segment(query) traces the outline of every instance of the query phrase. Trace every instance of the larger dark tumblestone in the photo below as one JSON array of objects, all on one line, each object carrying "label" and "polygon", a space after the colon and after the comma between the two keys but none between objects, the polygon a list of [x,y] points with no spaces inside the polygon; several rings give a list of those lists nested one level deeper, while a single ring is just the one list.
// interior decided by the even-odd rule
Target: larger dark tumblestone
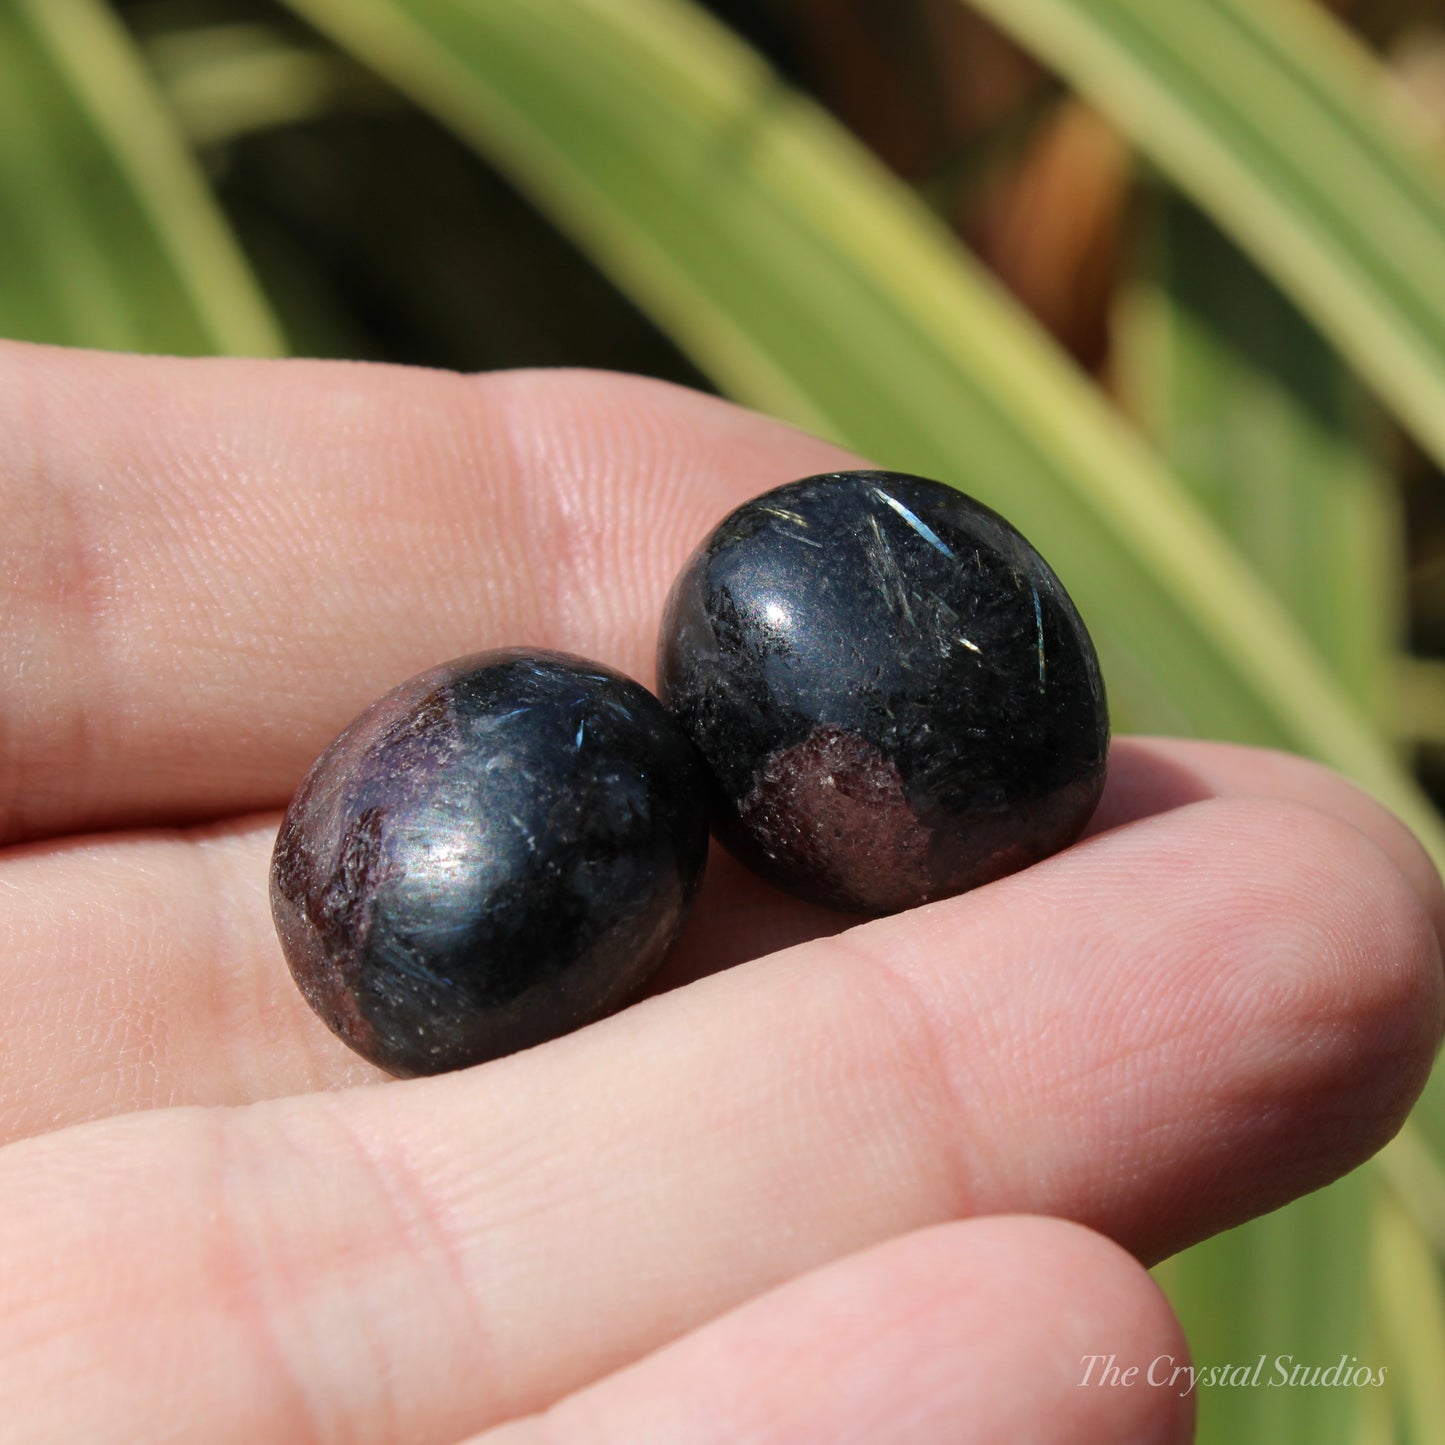
[{"label": "larger dark tumblestone", "polygon": [[422,674],[385,696],[345,730],[317,761],[298,792],[280,829],[272,864],[272,909],[289,965],[304,995],[328,1025],[358,1052],[394,1074],[413,1075],[459,1068],[527,1047],[589,1023],[631,1000],[659,967],[699,886],[708,844],[701,771],[692,749],[654,697],[638,684],[597,664],[555,653],[506,650],[465,658]]},{"label": "larger dark tumblestone", "polygon": [[971,888],[1028,865],[1074,841],[1093,812],[1104,784],[1109,731],[1105,693],[1092,641],[1059,580],[1031,545],[1002,517],[951,487],[917,477],[869,470],[808,478],[771,491],[732,512],[687,562],[669,597],[659,641],[659,692],[710,767],[715,827],[726,846],[752,868],[800,896],[863,913],[892,911]]}]

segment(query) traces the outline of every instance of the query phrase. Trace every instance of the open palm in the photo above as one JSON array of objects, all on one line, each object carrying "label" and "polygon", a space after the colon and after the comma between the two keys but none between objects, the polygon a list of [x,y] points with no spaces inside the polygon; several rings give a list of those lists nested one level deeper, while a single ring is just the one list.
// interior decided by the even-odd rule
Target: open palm
[{"label": "open palm", "polygon": [[1165,1386],[1081,1388],[1086,1355],[1143,1365],[1187,1351],[1144,1263],[1331,1180],[1386,1141],[1421,1088],[1441,1033],[1441,885],[1409,833],[1363,794],[1311,763],[1222,745],[1131,739],[1115,743],[1108,794],[1087,838],[1066,853],[970,895],[862,925],[778,896],[715,850],[703,899],[653,998],[611,1019],[529,1052],[438,1079],[388,1083],[328,1034],[293,989],[269,923],[265,874],[280,809],[317,750],[370,699],[424,666],[488,646],[529,643],[595,656],[649,683],[656,622],[670,577],[707,528],[748,495],[855,458],[726,404],[656,383],[595,374],[532,373],[473,378],[381,367],[143,360],[1,345],[0,363],[0,1400],[6,1442],[499,1445],[1175,1440],[1188,1438],[1193,1400]]}]

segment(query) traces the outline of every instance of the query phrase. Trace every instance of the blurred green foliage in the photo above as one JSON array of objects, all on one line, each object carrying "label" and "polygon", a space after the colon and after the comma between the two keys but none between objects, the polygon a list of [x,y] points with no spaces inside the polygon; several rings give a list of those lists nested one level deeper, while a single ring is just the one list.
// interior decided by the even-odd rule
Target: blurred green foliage
[{"label": "blurred green foliage", "polygon": [[[722,391],[844,441],[883,463],[941,475],[1000,507],[1042,545],[1097,634],[1121,724],[1294,746],[1350,772],[1400,810],[1444,862],[1445,827],[1410,773],[1416,741],[1427,781],[1445,750],[1445,666],[1410,651],[1445,643],[1445,424],[1445,199],[1437,155],[1445,135],[1445,30],[1430,4],[1340,4],[1352,32],[1304,0],[718,0],[114,0],[0,0],[0,335],[120,349],[368,357],[468,369],[567,364],[636,370]],[[1161,1269],[1203,1359],[1387,1353],[1391,1385],[1380,1395],[1299,1390],[1222,1392],[1201,1402],[1207,1442],[1445,1440],[1445,1302],[1445,1086],[1435,1082],[1401,1139],[1370,1169]]]}]

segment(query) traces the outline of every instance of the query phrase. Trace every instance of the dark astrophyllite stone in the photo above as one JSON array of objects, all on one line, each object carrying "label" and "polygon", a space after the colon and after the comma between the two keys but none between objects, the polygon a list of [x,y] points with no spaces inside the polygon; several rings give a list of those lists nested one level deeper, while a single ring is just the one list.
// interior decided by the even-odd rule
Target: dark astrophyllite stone
[{"label": "dark astrophyllite stone", "polygon": [[699,887],[708,845],[703,779],[692,748],[655,698],[637,683],[598,664],[560,653],[511,649],[466,657],[423,673],[383,697],[346,729],[313,765],[285,816],[272,858],[272,912],[292,974],[312,1007],[350,1047],[395,1075],[428,1074],[468,1066],[557,1037],[612,1012],[633,999],[660,965]]},{"label": "dark astrophyllite stone", "polygon": [[1096,806],[1105,778],[1109,731],[1105,693],[1093,644],[1069,596],[1037,551],[1001,516],[946,484],[892,472],[858,471],[804,478],[748,502],[725,519],[686,563],[668,599],[659,641],[659,693],[709,766],[714,828],[727,848],[761,875],[810,900],[854,912],[887,913],[972,888],[1033,863],[1076,839]]}]

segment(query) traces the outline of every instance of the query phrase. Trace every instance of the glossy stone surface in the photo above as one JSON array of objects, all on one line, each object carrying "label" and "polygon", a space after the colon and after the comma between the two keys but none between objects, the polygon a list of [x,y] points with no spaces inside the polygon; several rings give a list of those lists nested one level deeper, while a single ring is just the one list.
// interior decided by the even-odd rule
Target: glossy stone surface
[{"label": "glossy stone surface", "polygon": [[732,512],[685,565],[669,596],[659,643],[659,693],[709,765],[715,831],[730,851],[763,876],[810,900],[855,912],[891,912],[971,888],[1033,863],[1076,839],[1094,809],[1104,785],[1109,734],[1106,699],[1094,648],[1078,613],[1054,573],[1016,529],[987,507],[936,481],[887,472],[850,472],[807,478],[773,490]]},{"label": "glossy stone surface", "polygon": [[700,884],[707,848],[704,786],[696,756],[656,699],[640,685],[595,663],[557,653],[506,649],[464,658],[419,675],[381,699],[344,731],[317,761],[294,798],[278,836],[270,873],[273,915],[291,971],[310,1005],[349,1046],[394,1075],[417,1075],[460,1068],[531,1046],[594,1021],[631,1001],[660,965]]}]

